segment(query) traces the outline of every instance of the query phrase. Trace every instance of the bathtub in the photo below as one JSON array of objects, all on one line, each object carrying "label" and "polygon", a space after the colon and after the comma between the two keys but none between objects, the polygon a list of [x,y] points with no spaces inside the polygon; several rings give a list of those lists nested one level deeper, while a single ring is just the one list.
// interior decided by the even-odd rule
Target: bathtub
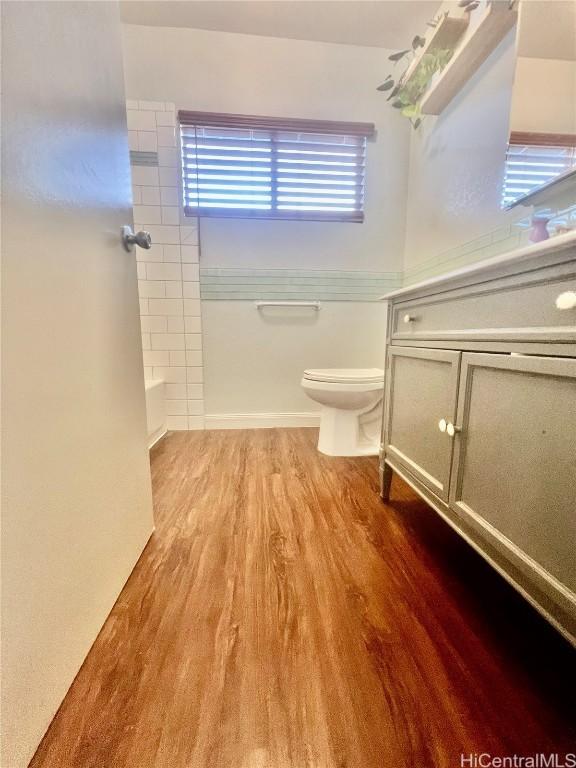
[{"label": "bathtub", "polygon": [[146,401],[147,423],[148,447],[150,448],[159,440],[163,437],[167,430],[166,423],[165,386],[163,380],[158,379],[145,380],[145,395]]}]

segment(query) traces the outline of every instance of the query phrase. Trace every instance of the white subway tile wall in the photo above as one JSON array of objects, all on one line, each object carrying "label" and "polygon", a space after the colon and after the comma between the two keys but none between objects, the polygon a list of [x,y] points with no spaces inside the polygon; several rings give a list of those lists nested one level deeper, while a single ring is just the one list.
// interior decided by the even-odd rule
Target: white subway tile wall
[{"label": "white subway tile wall", "polygon": [[135,229],[150,230],[153,245],[150,250],[136,249],[145,377],[160,378],[165,381],[168,430],[204,430],[203,372],[199,276],[198,220],[182,218],[181,187],[175,105],[163,102],[128,100],[127,107],[130,149],[134,152],[158,152],[158,166],[132,164],[132,173]]}]

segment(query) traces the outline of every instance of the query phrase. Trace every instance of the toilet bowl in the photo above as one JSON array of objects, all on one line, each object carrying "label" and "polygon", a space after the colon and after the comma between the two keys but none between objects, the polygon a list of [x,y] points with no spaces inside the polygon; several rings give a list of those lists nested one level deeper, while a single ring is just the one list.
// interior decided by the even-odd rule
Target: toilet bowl
[{"label": "toilet bowl", "polygon": [[371,367],[370,369],[309,369],[304,372],[301,385],[308,396],[313,400],[321,404],[321,414],[318,450],[325,454],[333,456],[363,456],[378,455],[379,450],[382,409],[384,370]]}]

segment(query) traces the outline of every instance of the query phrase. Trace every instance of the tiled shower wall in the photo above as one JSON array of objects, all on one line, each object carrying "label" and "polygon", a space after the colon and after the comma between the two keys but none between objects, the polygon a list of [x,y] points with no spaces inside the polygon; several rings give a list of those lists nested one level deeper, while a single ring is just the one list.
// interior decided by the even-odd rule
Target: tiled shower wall
[{"label": "tiled shower wall", "polygon": [[171,430],[204,429],[202,340],[200,302],[198,224],[197,219],[183,218],[181,200],[181,175],[174,103],[128,100],[127,109],[133,191],[135,231],[142,229],[150,231],[153,244],[150,250],[136,249],[145,379],[164,379],[167,411],[167,427]]}]

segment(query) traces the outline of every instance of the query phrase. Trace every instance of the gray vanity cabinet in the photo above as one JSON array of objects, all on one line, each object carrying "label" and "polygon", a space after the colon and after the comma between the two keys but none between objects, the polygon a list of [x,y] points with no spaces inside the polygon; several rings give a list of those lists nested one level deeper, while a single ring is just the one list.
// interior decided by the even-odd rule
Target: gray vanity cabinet
[{"label": "gray vanity cabinet", "polygon": [[439,498],[447,501],[452,457],[453,441],[447,438],[445,425],[455,421],[458,389],[458,373],[461,354],[455,351],[392,347],[390,351],[389,401],[386,451],[417,477]]},{"label": "gray vanity cabinet", "polygon": [[[387,499],[393,471],[399,474],[456,530],[572,642],[576,645],[576,301],[557,300],[559,293],[576,292],[576,236],[571,235],[388,294],[388,337],[381,461],[382,496]],[[493,300],[507,292],[510,302]]]}]

